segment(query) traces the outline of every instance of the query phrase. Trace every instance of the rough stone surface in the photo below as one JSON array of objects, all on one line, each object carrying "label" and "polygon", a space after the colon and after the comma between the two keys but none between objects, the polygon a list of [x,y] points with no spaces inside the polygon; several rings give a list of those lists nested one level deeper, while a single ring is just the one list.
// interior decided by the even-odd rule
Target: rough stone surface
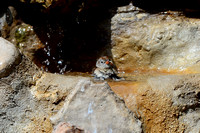
[{"label": "rough stone surface", "polygon": [[[200,131],[199,125],[200,119],[199,113],[200,107],[200,100],[199,96],[200,88],[199,79],[200,81],[200,75],[169,75],[165,76],[158,76],[149,78],[145,81],[139,82],[126,82],[112,83],[114,82],[109,83],[111,87],[115,92],[119,96],[123,97],[127,106],[140,117],[144,127],[145,132],[183,132],[183,131],[187,133],[191,132]],[[191,123],[188,121],[192,120]]]},{"label": "rough stone surface", "polygon": [[[148,80],[149,85],[150,83],[151,88],[154,88],[154,91],[159,92],[163,92],[165,96],[170,98],[172,103],[172,105],[176,107],[176,115],[179,115],[179,122],[185,125],[185,132],[191,132],[200,131],[200,127],[198,126],[200,121],[200,117],[199,113],[200,109],[200,96],[199,98],[200,88],[199,79],[200,75],[198,73],[198,75],[178,76],[161,76],[156,78],[152,78]],[[187,121],[192,120],[191,123]]]},{"label": "rough stone surface", "polygon": [[186,126],[187,127],[185,131],[185,133],[199,133],[200,131],[200,109],[199,109],[195,111],[194,110],[190,110],[185,114],[179,118],[179,121],[183,122]]},{"label": "rough stone surface", "polygon": [[8,37],[9,35],[10,30],[13,25],[14,27],[13,22],[15,21],[16,15],[16,9],[15,11],[14,7],[10,6],[6,7],[8,6],[4,6],[4,8],[2,4],[1,6],[0,17],[0,36],[4,38]]},{"label": "rough stone surface", "polygon": [[187,18],[183,16],[176,12],[172,12],[160,14],[151,14],[136,10],[137,9],[129,11],[131,8],[124,9],[121,7],[117,14],[114,15],[111,22],[111,30],[112,50],[113,58],[116,64],[119,68],[124,70],[131,69],[133,70],[137,68],[152,68],[172,70],[184,70],[189,67],[197,63],[197,65],[200,58],[199,54],[200,50],[200,35],[199,37],[200,31],[200,23],[199,19]]},{"label": "rough stone surface", "polygon": [[88,80],[81,80],[77,85],[75,88],[67,98],[63,107],[56,115],[51,118],[52,123],[57,125],[58,123],[63,121],[66,122],[76,125],[87,131],[92,132],[111,132],[120,133],[124,132],[129,133],[134,133],[132,132],[138,133],[142,132],[141,123],[140,121],[136,119],[134,114],[127,109],[122,101],[110,90],[109,86],[105,83],[93,83],[92,81]]},{"label": "rough stone surface", "polygon": [[30,124],[34,119],[30,120],[34,115],[32,114],[36,113],[38,118],[41,113],[37,114],[37,113],[36,109],[40,109],[38,107],[39,103],[36,102],[33,98],[29,92],[29,86],[35,83],[33,81],[33,76],[39,74],[38,68],[26,58],[22,58],[22,62],[17,66],[16,67],[12,73],[8,76],[0,79],[0,115],[0,132],[4,133],[4,132],[8,133],[13,132],[13,133],[17,133],[25,131],[27,131],[23,129]]},{"label": "rough stone surface", "polygon": [[64,101],[65,97],[70,94],[70,93],[74,88],[79,81],[79,80],[88,79],[90,79],[89,78],[78,76],[65,76],[57,74],[45,73],[41,76],[41,78],[37,80],[36,85],[32,86],[31,91],[31,92],[35,98],[39,99],[37,100],[42,100],[51,102],[52,103],[57,104],[61,101]]},{"label": "rough stone surface", "polygon": [[6,24],[6,14],[2,14],[4,15],[0,17],[0,30],[1,32],[3,28]]},{"label": "rough stone surface", "polygon": [[20,55],[19,51],[18,50],[13,44],[6,40],[0,37],[0,78],[8,75],[11,71],[13,67],[19,63],[21,58]]},{"label": "rough stone surface", "polygon": [[53,128],[49,118],[62,107],[65,98],[68,94],[70,90],[74,88],[76,84],[80,79],[82,77],[75,77],[71,76],[67,77],[62,75],[50,74],[44,73],[39,70],[30,60],[25,57],[23,57],[21,62],[9,76],[0,79],[0,132],[5,133],[3,132],[10,133],[21,133],[25,132],[34,133],[40,133],[45,132],[49,133],[52,132]]}]

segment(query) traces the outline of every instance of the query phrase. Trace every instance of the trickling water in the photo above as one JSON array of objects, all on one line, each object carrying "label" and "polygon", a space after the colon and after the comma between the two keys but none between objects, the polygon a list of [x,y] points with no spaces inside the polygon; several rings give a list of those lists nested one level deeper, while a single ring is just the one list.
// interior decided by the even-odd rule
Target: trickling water
[{"label": "trickling water", "polygon": [[112,128],[109,128],[109,133],[112,133]]},{"label": "trickling water", "polygon": [[94,102],[90,102],[88,109],[88,115],[93,113],[93,111],[92,106]]}]

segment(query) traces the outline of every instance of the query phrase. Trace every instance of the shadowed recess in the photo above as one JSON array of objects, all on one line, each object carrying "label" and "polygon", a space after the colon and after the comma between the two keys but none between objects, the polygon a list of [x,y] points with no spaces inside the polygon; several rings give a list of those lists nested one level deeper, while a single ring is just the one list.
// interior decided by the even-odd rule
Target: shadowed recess
[{"label": "shadowed recess", "polygon": [[105,55],[112,57],[111,50],[111,19],[116,12],[117,7],[127,5],[132,1],[133,5],[143,9],[148,12],[152,13],[156,13],[170,10],[183,11],[187,15],[191,17],[198,17],[199,13],[198,7],[200,4],[199,0],[194,0],[187,2],[179,0],[175,2],[171,0],[167,1],[162,1],[154,0],[150,1],[146,0],[119,0],[115,1],[113,0],[109,1],[103,0],[94,0],[89,1],[81,0],[76,0],[69,4],[64,5],[56,7],[51,7],[47,10],[42,10],[42,6],[38,4],[33,4],[21,3],[15,4],[19,15],[24,22],[30,24],[34,27],[34,30],[39,37],[42,42],[45,46],[43,49],[36,51],[35,56],[34,62],[39,66],[46,71],[59,73],[74,72],[91,72],[95,66],[96,61],[100,56]]}]

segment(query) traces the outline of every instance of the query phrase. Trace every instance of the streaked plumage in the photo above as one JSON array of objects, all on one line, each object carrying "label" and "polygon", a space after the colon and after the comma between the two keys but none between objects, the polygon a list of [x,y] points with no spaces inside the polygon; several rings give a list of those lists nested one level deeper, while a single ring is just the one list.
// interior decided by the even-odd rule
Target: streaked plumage
[{"label": "streaked plumage", "polygon": [[96,65],[97,68],[95,69],[94,73],[95,79],[100,80],[104,80],[110,78],[114,80],[118,80],[121,79],[121,78],[117,76],[117,72],[114,68],[113,63],[107,56],[102,56],[104,57],[101,57],[97,60]]}]

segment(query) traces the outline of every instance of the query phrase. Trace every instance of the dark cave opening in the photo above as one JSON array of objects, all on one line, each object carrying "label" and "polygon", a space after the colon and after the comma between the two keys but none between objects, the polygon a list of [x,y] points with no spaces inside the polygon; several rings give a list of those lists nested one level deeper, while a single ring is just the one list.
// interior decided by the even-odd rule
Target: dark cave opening
[{"label": "dark cave opening", "polygon": [[155,0],[151,1],[145,0],[133,0],[135,1],[125,0],[109,1],[101,0],[103,1],[94,0],[96,1],[75,0],[73,3],[64,5],[47,10],[46,10],[39,4],[19,3],[21,2],[13,1],[7,2],[7,5],[11,5],[15,7],[18,13],[19,18],[26,23],[32,25],[36,33],[42,42],[45,46],[45,47],[35,52],[35,57],[34,62],[43,69],[47,71],[55,73],[76,72],[87,72],[91,73],[95,65],[97,58],[103,55],[108,55],[106,56],[112,57],[111,50],[111,18],[116,12],[117,7],[127,5],[131,2],[133,3],[133,5],[143,9],[148,12],[152,13],[156,13],[169,10],[184,11],[189,11],[184,14],[191,16],[197,16],[199,12],[198,8],[197,8],[200,2],[198,0],[194,0],[190,2],[184,2],[179,0],[175,2],[171,0],[169,1],[161,1]]},{"label": "dark cave opening", "polygon": [[[29,24],[33,26],[34,30],[42,42],[45,46],[45,47],[35,52],[35,57],[34,62],[43,69],[47,71],[55,73],[76,72],[87,72],[91,73],[96,64],[96,60],[103,54],[112,57],[110,50],[110,43],[111,33],[110,28],[112,15],[117,6],[122,5],[128,4],[127,1],[118,1],[113,3],[113,1],[109,2],[103,1],[95,3],[84,3],[87,5],[81,10],[83,11],[78,11],[79,7],[83,1],[75,1],[74,5],[70,9],[72,10],[65,12],[61,12],[66,10],[62,9],[55,8],[47,12],[42,12],[38,5],[30,5],[22,4],[16,8],[19,13],[20,19]],[[25,9],[28,12],[24,12]]]}]

